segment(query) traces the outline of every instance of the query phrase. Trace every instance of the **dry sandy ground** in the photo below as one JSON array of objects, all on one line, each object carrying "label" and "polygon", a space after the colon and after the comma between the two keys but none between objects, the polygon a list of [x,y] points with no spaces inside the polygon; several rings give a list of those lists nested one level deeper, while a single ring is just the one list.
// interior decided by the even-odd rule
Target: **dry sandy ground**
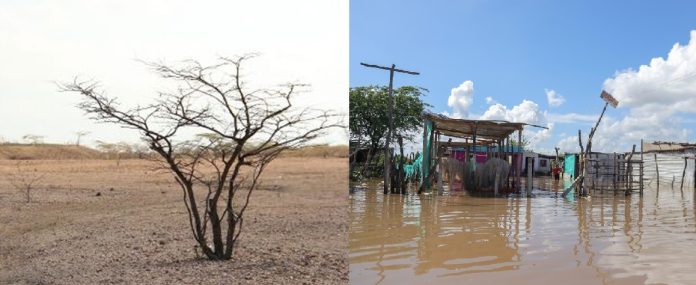
[{"label": "dry sandy ground", "polygon": [[264,174],[262,187],[253,196],[250,209],[245,216],[245,227],[233,260],[218,262],[208,261],[197,257],[180,190],[167,172],[153,170],[153,163],[140,160],[121,161],[119,167],[114,160],[46,160],[25,162],[23,170],[46,174],[33,194],[34,202],[25,204],[24,197],[9,184],[8,175],[15,171],[16,161],[0,160],[0,284],[177,284],[181,283],[204,284],[344,284],[348,282],[347,244],[347,160],[342,158],[280,158],[271,164]]}]

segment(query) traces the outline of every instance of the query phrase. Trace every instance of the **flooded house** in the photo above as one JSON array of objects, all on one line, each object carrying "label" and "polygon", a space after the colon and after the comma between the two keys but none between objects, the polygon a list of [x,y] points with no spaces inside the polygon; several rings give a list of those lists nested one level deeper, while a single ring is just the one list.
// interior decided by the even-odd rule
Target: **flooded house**
[{"label": "flooded house", "polygon": [[555,156],[538,153],[529,151],[525,151],[523,154],[524,160],[522,172],[526,176],[528,164],[529,165],[531,159],[532,172],[535,176],[540,175],[548,176],[551,175],[552,163],[556,158]]},{"label": "flooded house", "polygon": [[[424,121],[422,174],[419,189],[419,193],[435,185],[438,192],[442,192],[446,178],[450,190],[462,190],[494,192],[518,189],[520,185],[523,167],[524,155],[521,145],[522,132],[525,126],[544,127],[523,123],[518,123],[496,120],[470,120],[450,118],[439,114],[425,113],[423,117]],[[447,141],[443,140],[443,136],[448,137]],[[456,143],[453,138],[458,139]]]}]

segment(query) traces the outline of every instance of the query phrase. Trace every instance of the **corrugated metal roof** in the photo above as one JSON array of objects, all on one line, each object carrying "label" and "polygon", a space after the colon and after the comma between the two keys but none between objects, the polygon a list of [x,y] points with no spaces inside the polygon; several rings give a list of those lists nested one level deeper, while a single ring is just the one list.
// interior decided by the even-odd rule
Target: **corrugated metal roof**
[{"label": "corrugated metal roof", "polygon": [[516,131],[521,130],[526,126],[532,126],[546,129],[546,127],[531,124],[521,123],[517,123],[499,120],[477,120],[455,119],[447,117],[443,115],[430,113],[424,113],[423,117],[427,120],[434,122],[434,129],[444,135],[463,138],[472,138],[475,132],[478,139],[499,140],[506,138]]}]

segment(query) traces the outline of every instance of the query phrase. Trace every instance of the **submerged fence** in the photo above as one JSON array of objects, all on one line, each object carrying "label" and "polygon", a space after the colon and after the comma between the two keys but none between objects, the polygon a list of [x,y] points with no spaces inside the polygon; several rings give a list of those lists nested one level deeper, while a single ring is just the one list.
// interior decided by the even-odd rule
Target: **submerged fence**
[{"label": "submerged fence", "polygon": [[612,153],[591,153],[587,159],[585,181],[585,187],[589,187],[591,191],[601,191],[630,192],[637,191],[642,192],[644,185],[644,162],[640,160],[639,154],[632,155]]},{"label": "submerged fence", "polygon": [[696,151],[687,151],[667,153],[657,152],[642,153],[642,161],[640,153],[635,153],[630,159],[628,154],[617,154],[595,153],[591,154],[588,159],[585,181],[585,185],[594,191],[619,191],[632,192],[647,188],[665,187],[676,188],[696,188]]},{"label": "submerged fence", "polygon": [[696,187],[696,151],[692,150],[688,151],[675,153],[645,153],[643,158],[645,166],[645,171],[644,175],[646,186],[651,187],[661,187],[692,188]]}]

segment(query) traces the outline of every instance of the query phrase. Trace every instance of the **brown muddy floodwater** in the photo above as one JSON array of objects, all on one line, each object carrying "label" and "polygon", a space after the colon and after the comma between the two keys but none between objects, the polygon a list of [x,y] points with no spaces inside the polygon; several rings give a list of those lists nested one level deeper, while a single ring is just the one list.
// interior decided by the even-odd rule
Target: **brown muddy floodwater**
[{"label": "brown muddy floodwater", "polygon": [[351,284],[604,284],[696,284],[696,231],[694,189],[646,189],[643,195],[628,196],[596,193],[589,199],[568,197],[564,198],[560,196],[561,186],[547,181],[535,181],[551,191],[535,189],[532,198],[513,194],[503,197],[475,197],[461,192],[438,195],[382,195],[381,188],[374,182],[352,185],[350,200],[350,229],[349,255]]}]

